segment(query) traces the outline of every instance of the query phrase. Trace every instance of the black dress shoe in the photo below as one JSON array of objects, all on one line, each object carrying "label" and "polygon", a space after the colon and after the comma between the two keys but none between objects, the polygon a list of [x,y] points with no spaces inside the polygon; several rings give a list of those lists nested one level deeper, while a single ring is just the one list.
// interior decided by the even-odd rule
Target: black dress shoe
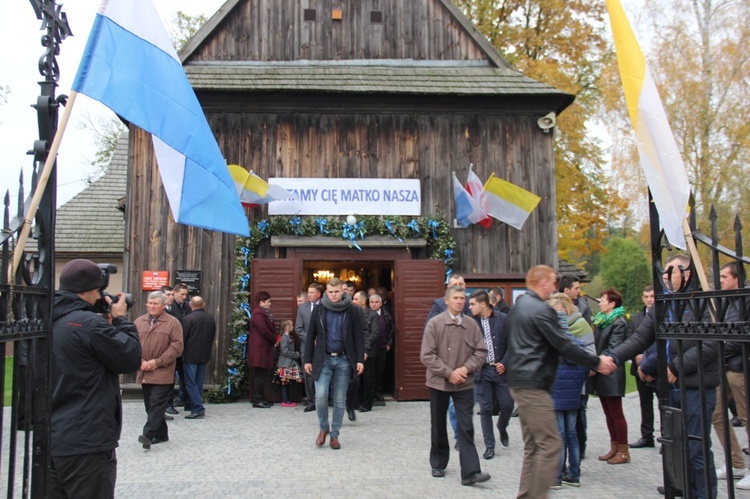
[{"label": "black dress shoe", "polygon": [[165,413],[174,415],[175,414],[179,414],[179,412],[172,406],[170,406],[165,409]]},{"label": "black dress shoe", "polygon": [[359,410],[359,412],[369,412],[373,409],[365,407],[360,407]]},{"label": "black dress shoe", "polygon": [[642,438],[637,441],[636,442],[629,445],[630,448],[635,448],[633,449],[642,448],[654,448],[655,444],[653,439],[648,439]]},{"label": "black dress shoe", "polygon": [[508,447],[509,443],[509,436],[506,429],[500,429],[500,439],[501,443],[504,447]]},{"label": "black dress shoe", "polygon": [[262,401],[258,402],[254,402],[253,405],[254,408],[260,408],[264,409],[272,407],[271,406],[271,405]]},{"label": "black dress shoe", "polygon": [[153,445],[166,442],[170,439],[167,437],[162,438],[158,437],[152,437],[151,440],[151,444]]},{"label": "black dress shoe", "polygon": [[174,417],[167,414],[165,414],[164,417],[165,421],[170,421],[174,420]]},{"label": "black dress shoe", "polygon": [[205,418],[205,414],[203,413],[192,413],[190,414],[185,416],[185,419],[203,419]]},{"label": "black dress shoe", "polygon": [[462,485],[472,485],[478,483],[485,482],[491,478],[489,474],[481,472],[477,472],[471,474],[465,478],[461,480]]},{"label": "black dress shoe", "polygon": [[351,421],[356,421],[356,412],[354,408],[349,408],[348,410],[347,408],[348,418]]},{"label": "black dress shoe", "polygon": [[443,469],[432,468],[431,472],[432,476],[433,477],[440,478],[445,477],[445,470]]},{"label": "black dress shoe", "polygon": [[[666,495],[665,487],[661,486],[658,486],[657,489],[658,493],[662,495]],[[674,493],[675,497],[682,497],[683,495],[682,491],[677,490],[676,489]]]},{"label": "black dress shoe", "polygon": [[144,435],[140,435],[138,438],[138,442],[141,443],[144,449],[150,449],[151,445],[151,439],[148,437]]},{"label": "black dress shoe", "polygon": [[495,453],[494,448],[487,448],[484,453],[483,456],[484,459],[488,460],[492,459],[495,455]]},{"label": "black dress shoe", "polygon": [[304,407],[303,412],[311,412],[316,410],[316,406],[313,404],[309,404]]},{"label": "black dress shoe", "polygon": [[731,419],[731,423],[733,427],[741,427],[743,426],[742,423],[737,416],[736,416]]}]

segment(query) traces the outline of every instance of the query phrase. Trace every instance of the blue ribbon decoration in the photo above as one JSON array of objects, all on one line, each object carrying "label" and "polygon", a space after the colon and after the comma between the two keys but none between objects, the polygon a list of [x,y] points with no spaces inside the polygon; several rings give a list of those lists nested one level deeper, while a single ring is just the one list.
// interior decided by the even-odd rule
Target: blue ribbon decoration
[{"label": "blue ribbon decoration", "polygon": [[446,285],[449,283],[450,277],[452,273],[452,269],[450,268],[449,267],[446,271],[446,278],[445,283]]},{"label": "blue ribbon decoration", "polygon": [[241,252],[244,256],[244,266],[247,267],[248,263],[248,259],[251,252],[251,249],[248,247],[242,247],[240,250]]},{"label": "blue ribbon decoration", "polygon": [[356,238],[357,234],[356,229],[356,225],[351,225],[345,222],[342,227],[343,229],[342,237],[349,240],[351,244],[355,246],[359,251],[362,251],[361,247],[356,243]]},{"label": "blue ribbon decoration", "polygon": [[231,395],[232,382],[232,378],[238,375],[238,369],[236,368],[228,368],[227,370],[228,374],[227,387],[227,396]]},{"label": "blue ribbon decoration", "polygon": [[385,220],[384,223],[387,229],[390,233],[392,237],[396,237],[399,242],[403,242],[402,238],[401,238],[397,235],[395,230],[393,226],[393,222],[389,220]]},{"label": "blue ribbon decoration", "polygon": [[417,220],[413,219],[407,226],[413,230],[415,236],[419,236],[420,232]]},{"label": "blue ribbon decoration", "polygon": [[295,216],[289,221],[290,225],[292,225],[294,233],[296,236],[300,236],[304,234],[303,233],[301,229],[301,222],[302,222],[299,216]]},{"label": "blue ribbon decoration", "polygon": [[325,228],[327,224],[328,220],[324,218],[317,218],[315,221],[319,228],[321,236],[322,235],[329,233],[329,231],[325,229]]},{"label": "blue ribbon decoration", "polygon": [[428,225],[432,231],[432,235],[434,239],[438,239],[437,232],[436,234],[436,229],[440,224],[439,222],[431,219],[428,221]]},{"label": "blue ribbon decoration", "polygon": [[249,319],[252,317],[251,310],[249,304],[245,302],[239,305],[240,310],[244,311]]},{"label": "blue ribbon decoration", "polygon": [[445,257],[444,263],[448,264],[449,265],[453,262],[453,258],[454,250],[452,249],[445,249],[444,253]]},{"label": "blue ribbon decoration", "polygon": [[268,235],[266,231],[269,225],[268,221],[266,219],[262,219],[262,220],[258,222],[257,226],[261,233],[262,233],[267,239]]},{"label": "blue ribbon decoration", "polygon": [[360,239],[364,240],[365,236],[365,231],[364,233],[365,226],[364,222],[359,222],[354,225],[355,230],[359,231]]},{"label": "blue ribbon decoration", "polygon": [[245,344],[247,341],[247,335],[246,333],[242,333],[237,339],[238,344]]},{"label": "blue ribbon decoration", "polygon": [[250,280],[250,275],[248,274],[246,274],[240,278],[240,280],[242,284],[241,288],[243,292],[245,290]]}]

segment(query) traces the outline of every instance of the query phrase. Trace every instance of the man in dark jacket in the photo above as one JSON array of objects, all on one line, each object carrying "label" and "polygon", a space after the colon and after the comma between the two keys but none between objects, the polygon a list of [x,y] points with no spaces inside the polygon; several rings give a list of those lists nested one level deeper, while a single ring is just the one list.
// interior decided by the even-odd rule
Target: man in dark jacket
[{"label": "man in dark jacket", "polygon": [[556,272],[550,266],[538,265],[529,270],[526,277],[527,293],[519,297],[507,316],[508,353],[506,366],[508,382],[513,397],[518,405],[519,416],[525,447],[518,497],[545,497],[554,481],[562,449],[551,393],[560,355],[573,362],[605,374],[611,373],[616,367],[612,358],[605,356],[598,357],[587,352],[577,345],[563,330],[553,309],[545,302],[557,288]]},{"label": "man in dark jacket", "polygon": [[[56,498],[72,498],[85,497],[114,498],[117,463],[115,449],[118,445],[122,426],[122,409],[118,374],[136,371],[141,364],[141,349],[136,328],[125,315],[127,309],[124,294],[119,294],[117,304],[101,296],[102,270],[90,260],[78,259],[70,262],[63,267],[60,277],[60,289],[55,295],[51,375],[52,387],[50,496]],[[95,304],[104,298],[110,306],[109,319],[96,312]]]},{"label": "man in dark jacket", "polygon": [[215,320],[205,309],[204,299],[195,295],[190,301],[192,313],[184,317],[182,322],[183,330],[183,369],[185,376],[186,390],[188,398],[185,402],[185,407],[190,409],[191,413],[185,416],[186,419],[202,419],[205,414],[205,409],[202,403],[202,394],[207,362],[209,361],[216,330]]},{"label": "man in dark jacket", "polygon": [[[641,437],[638,441],[630,444],[630,448],[647,448],[655,446],[654,439],[654,399],[656,392],[654,383],[642,380],[637,368],[641,365],[643,357],[643,351],[634,357],[631,366],[631,374],[635,377],[636,385],[640,401],[641,423],[640,427]],[[652,285],[647,285],[642,292],[642,301],[644,305],[642,309],[638,313],[633,315],[629,325],[631,333],[636,331],[654,302],[654,289]]]},{"label": "man in dark jacket", "polygon": [[[678,378],[682,377],[686,405],[683,409],[686,430],[689,435],[700,436],[705,439],[710,439],[710,420],[716,404],[716,388],[719,384],[718,349],[715,341],[702,341],[702,355],[699,356],[698,341],[694,340],[668,341],[667,352],[669,362],[667,370],[668,380],[674,387],[670,394],[670,406],[680,408],[680,396]],[[691,439],[689,443],[690,467],[689,477],[692,497],[708,497],[708,488],[712,488],[712,496],[716,497],[716,471],[714,467],[712,450],[708,449],[708,463],[704,463],[701,440]],[[635,332],[623,343],[613,349],[610,353],[619,364],[648,348],[655,341],[654,306],[646,315]],[[685,255],[674,255],[667,260],[663,278],[667,292],[684,291],[690,282],[690,259]],[[674,317],[674,309],[668,306],[667,319],[671,322],[694,322],[695,319],[687,308],[682,317]],[[708,469],[710,483],[706,485],[704,475],[704,467]],[[701,363],[704,376],[701,384],[699,373]],[[705,397],[705,406],[701,406],[701,391]],[[682,343],[682,356],[678,351],[678,343]]]},{"label": "man in dark jacket", "polygon": [[475,383],[476,395],[480,408],[480,418],[486,450],[483,456],[487,460],[494,458],[495,439],[492,418],[494,399],[498,400],[500,407],[500,414],[497,424],[500,435],[501,444],[506,448],[509,444],[509,438],[507,428],[513,410],[514,402],[510,394],[505,373],[505,359],[507,344],[505,329],[506,314],[496,311],[490,303],[488,293],[482,290],[477,290],[471,293],[469,301],[471,311],[481,330],[488,350],[487,360],[476,374]]},{"label": "man in dark jacket", "polygon": [[[354,376],[361,375],[364,369],[364,343],[362,313],[352,305],[350,297],[343,293],[341,280],[335,277],[326,284],[326,293],[321,300],[321,306],[317,306],[313,309],[307,333],[304,363],[304,369],[315,381],[316,408],[320,430],[316,442],[317,447],[323,446],[330,431],[330,445],[332,449],[340,449],[339,434],[346,406],[346,396],[349,384]],[[328,416],[328,389],[333,377],[334,405],[331,425]]]}]

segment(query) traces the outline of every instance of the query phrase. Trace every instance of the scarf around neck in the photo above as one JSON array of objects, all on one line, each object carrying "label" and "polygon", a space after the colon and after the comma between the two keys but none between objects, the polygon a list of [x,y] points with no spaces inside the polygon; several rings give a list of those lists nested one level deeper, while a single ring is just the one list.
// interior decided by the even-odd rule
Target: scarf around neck
[{"label": "scarf around neck", "polygon": [[594,325],[598,328],[604,328],[608,326],[614,322],[618,318],[624,315],[624,308],[621,306],[612,310],[609,314],[605,314],[601,312],[597,313],[594,319]]},{"label": "scarf around neck", "polygon": [[344,293],[341,300],[336,303],[331,302],[331,301],[326,294],[323,295],[320,303],[328,310],[334,312],[341,312],[345,310],[351,303],[351,297],[347,294]]}]

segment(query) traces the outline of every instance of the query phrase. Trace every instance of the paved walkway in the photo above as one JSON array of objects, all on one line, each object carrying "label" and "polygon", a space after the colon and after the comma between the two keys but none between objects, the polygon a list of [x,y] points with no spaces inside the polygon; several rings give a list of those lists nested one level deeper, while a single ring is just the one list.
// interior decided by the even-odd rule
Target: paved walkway
[{"label": "paved walkway", "polygon": [[[170,441],[144,451],[137,440],[146,416],[141,402],[127,401],[124,407],[124,427],[118,455],[119,462],[117,496],[123,498],[204,497],[221,498],[270,497],[436,497],[473,496],[510,498],[516,495],[523,453],[518,420],[514,417],[509,428],[510,446],[506,449],[498,444],[496,457],[489,461],[482,460],[483,470],[492,474],[492,480],[469,488],[460,484],[457,454],[452,453],[445,479],[431,478],[428,460],[429,444],[429,407],[427,402],[391,402],[359,416],[355,423],[346,420],[340,436],[342,450],[334,451],[328,447],[318,448],[313,443],[318,432],[315,412],[304,413],[301,408],[283,408],[278,404],[267,410],[255,409],[248,403],[208,405],[205,420],[185,420],[181,412],[170,425]],[[550,492],[550,498],[595,497],[657,497],[656,488],[661,482],[661,463],[658,449],[633,450],[631,464],[613,466],[596,460],[596,456],[608,451],[609,441],[601,408],[597,399],[591,399],[589,411],[589,457],[582,462],[581,489],[569,488]],[[624,403],[631,441],[638,438],[639,412],[637,395],[630,395]],[[480,457],[484,449],[478,419],[475,415],[475,434]],[[726,496],[726,489],[720,487],[720,496]]]}]

